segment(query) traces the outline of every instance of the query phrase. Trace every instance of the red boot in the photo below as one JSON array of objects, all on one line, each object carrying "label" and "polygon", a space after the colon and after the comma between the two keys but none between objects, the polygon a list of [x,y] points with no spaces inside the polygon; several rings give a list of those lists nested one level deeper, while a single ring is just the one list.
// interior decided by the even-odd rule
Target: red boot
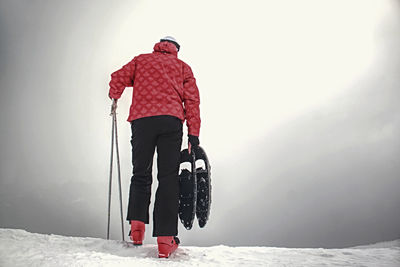
[{"label": "red boot", "polygon": [[159,258],[168,258],[177,248],[180,242],[178,238],[179,237],[167,236],[158,236],[157,238],[158,246]]},{"label": "red boot", "polygon": [[145,227],[145,226],[144,222],[136,220],[131,220],[131,230],[130,234],[131,240],[132,240],[134,245],[142,245],[144,237]]}]

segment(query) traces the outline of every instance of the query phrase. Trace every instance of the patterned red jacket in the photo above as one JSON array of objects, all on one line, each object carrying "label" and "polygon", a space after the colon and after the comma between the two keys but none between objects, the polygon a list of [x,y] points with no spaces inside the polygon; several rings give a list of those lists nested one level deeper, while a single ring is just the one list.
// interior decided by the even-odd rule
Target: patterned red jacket
[{"label": "patterned red jacket", "polygon": [[177,58],[177,50],[174,44],[165,41],[155,44],[153,53],[139,55],[120,69],[111,74],[109,97],[115,99],[119,99],[125,88],[133,86],[133,94],[128,121],[132,121],[140,118],[159,115],[171,115],[179,118],[183,121],[187,120],[188,134],[192,135],[199,136],[200,126],[201,121],[199,107],[200,102],[199,93],[191,68],[181,60]]}]

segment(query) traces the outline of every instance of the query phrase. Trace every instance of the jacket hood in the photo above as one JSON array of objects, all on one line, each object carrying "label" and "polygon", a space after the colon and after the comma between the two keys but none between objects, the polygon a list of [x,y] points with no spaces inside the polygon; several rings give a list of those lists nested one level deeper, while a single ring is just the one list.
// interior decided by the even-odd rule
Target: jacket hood
[{"label": "jacket hood", "polygon": [[165,41],[161,42],[159,42],[154,45],[154,52],[168,53],[173,55],[177,56],[177,49],[175,45],[169,42]]}]

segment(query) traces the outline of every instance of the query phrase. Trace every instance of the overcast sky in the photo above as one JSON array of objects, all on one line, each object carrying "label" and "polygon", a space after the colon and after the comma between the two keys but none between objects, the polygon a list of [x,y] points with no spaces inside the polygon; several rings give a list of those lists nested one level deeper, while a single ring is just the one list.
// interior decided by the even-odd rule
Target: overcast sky
[{"label": "overcast sky", "polygon": [[[162,37],[172,34],[181,45],[180,57],[192,67],[200,90],[202,125],[199,140],[211,159],[213,188],[211,217],[205,229],[186,230],[180,225],[180,237],[185,245],[253,245],[299,247],[342,247],[400,238],[400,141],[400,2],[395,0],[357,1],[210,1],[44,1],[0,0],[0,227],[20,228],[35,232],[82,236],[105,237],[107,218],[107,199],[111,125],[108,85],[110,74],[139,54],[151,52],[154,44]],[[119,103],[118,119],[125,213],[131,172],[130,127],[126,120],[133,90],[128,87]],[[120,238],[118,204],[116,197],[113,203],[112,239]],[[151,224],[146,233],[146,242],[155,242],[151,238]]]}]

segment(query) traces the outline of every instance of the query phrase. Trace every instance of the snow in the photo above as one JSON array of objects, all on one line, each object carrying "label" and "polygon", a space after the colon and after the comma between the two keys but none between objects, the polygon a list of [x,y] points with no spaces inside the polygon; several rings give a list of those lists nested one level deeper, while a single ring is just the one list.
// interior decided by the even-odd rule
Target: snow
[{"label": "snow", "polygon": [[382,266],[400,266],[400,240],[350,248],[339,249],[285,248],[263,247],[232,247],[224,246],[204,247],[180,246],[175,253],[168,259],[158,259],[157,254],[157,246],[153,244],[146,244],[140,247],[135,247],[126,242],[93,238],[71,237],[30,233],[24,230],[12,229],[0,229],[0,266],[4,267],[15,266],[147,266]]}]

